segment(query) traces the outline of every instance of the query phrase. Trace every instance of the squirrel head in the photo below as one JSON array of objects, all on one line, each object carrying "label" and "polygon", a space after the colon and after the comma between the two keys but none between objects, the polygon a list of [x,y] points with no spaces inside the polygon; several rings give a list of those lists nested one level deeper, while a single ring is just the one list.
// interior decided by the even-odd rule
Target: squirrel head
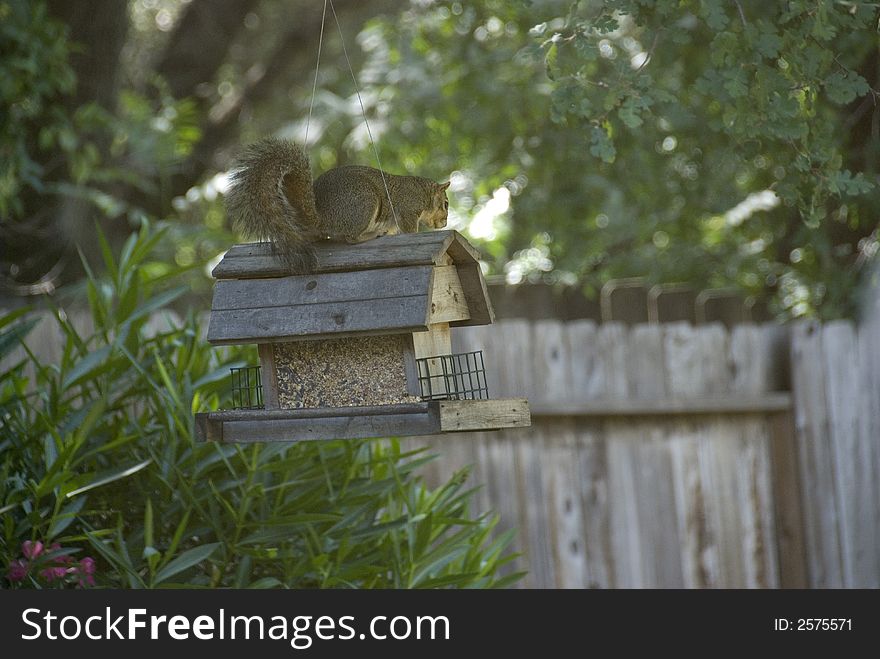
[{"label": "squirrel head", "polygon": [[432,228],[437,229],[445,227],[447,223],[448,211],[448,202],[446,191],[450,184],[450,182],[439,184],[434,183],[431,192],[431,203],[429,207],[421,213],[419,220],[420,224]]}]

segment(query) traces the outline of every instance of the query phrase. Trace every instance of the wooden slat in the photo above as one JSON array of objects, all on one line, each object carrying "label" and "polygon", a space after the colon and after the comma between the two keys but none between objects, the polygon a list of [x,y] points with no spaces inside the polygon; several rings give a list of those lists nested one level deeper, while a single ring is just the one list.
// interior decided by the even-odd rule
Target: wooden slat
[{"label": "wooden slat", "polygon": [[[339,271],[347,271],[417,265],[434,265],[455,239],[456,231],[434,231],[415,234],[402,234],[384,237],[355,245],[321,242],[314,244],[317,260],[316,273]],[[268,243],[251,243],[232,247],[212,272],[215,278],[275,277],[289,275],[288,271],[272,253],[272,246]],[[467,251],[457,250],[462,259],[467,255]]]},{"label": "wooden slat", "polygon": [[478,262],[471,263],[456,263],[460,280],[470,314],[470,319],[452,322],[452,327],[459,327],[490,324],[494,322],[495,317],[485,280]]},{"label": "wooden slat", "polygon": [[[859,415],[861,440],[866,446],[860,450],[864,457],[864,464],[860,465],[860,469],[872,471],[872,476],[862,482],[867,486],[873,485],[873,491],[862,492],[867,501],[863,504],[867,509],[863,524],[871,530],[864,536],[875,550],[868,552],[867,561],[873,560],[873,565],[866,566],[867,577],[863,583],[856,585],[867,588],[880,588],[880,542],[880,348],[880,287],[875,286],[873,290],[875,295],[873,318],[869,315],[858,329],[858,348],[860,357],[858,391],[859,389]],[[870,535],[873,531],[873,541]]]},{"label": "wooden slat", "polygon": [[547,494],[547,536],[552,539],[555,584],[556,588],[584,588],[589,586],[584,519],[580,494],[581,476],[578,471],[577,460],[571,460],[576,451],[576,439],[573,419],[566,419],[547,426],[543,433],[544,454],[540,462],[548,467],[542,470],[543,487]]},{"label": "wooden slat", "polygon": [[[672,461],[664,425],[657,425],[657,419],[629,416],[617,423],[607,423],[608,434],[616,441],[628,443],[632,461],[635,518],[639,529],[639,569],[642,587],[682,587],[683,582],[680,552],[681,540],[675,520],[675,496]],[[669,399],[667,391],[662,327],[656,324],[634,325],[628,333],[626,349],[626,376],[629,399],[638,405],[645,400],[655,402]]]},{"label": "wooden slat", "polygon": [[[789,410],[767,416],[742,418],[736,425],[730,426],[733,437],[731,463],[733,468],[726,469],[734,475],[733,489],[737,506],[728,506],[741,530],[739,551],[741,555],[739,583],[751,588],[780,587],[779,565],[782,559],[790,562],[792,575],[797,569],[798,556],[785,556],[781,549],[779,531],[782,523],[792,523],[794,519],[779,520],[777,501],[780,495],[778,478],[786,475],[783,467],[776,462],[783,457],[773,444],[777,441],[790,448],[791,444],[775,434],[782,427],[772,422],[774,418],[791,414]],[[734,328],[730,333],[731,389],[738,394],[758,396],[763,392],[771,391],[780,383],[775,367],[774,352],[786,349],[775,327],[744,324]],[[794,544],[788,543],[785,550],[797,553]],[[782,511],[783,518],[789,515],[788,511]]]},{"label": "wooden slat", "polygon": [[614,575],[616,559],[611,541],[610,522],[610,500],[608,476],[607,443],[604,439],[601,425],[593,420],[575,420],[575,429],[577,440],[577,452],[573,457],[576,462],[580,486],[579,490],[584,518],[584,540],[586,551],[588,586],[592,588],[611,588],[616,586]]},{"label": "wooden slat", "polygon": [[439,401],[440,429],[444,432],[452,432],[520,427],[530,426],[530,419],[528,402],[524,399],[497,399],[493,400]]},{"label": "wooden slat", "polygon": [[276,364],[274,356],[274,349],[272,344],[258,344],[258,353],[261,367],[260,371],[262,386],[264,407],[268,410],[276,409],[280,408]]},{"label": "wooden slat", "polygon": [[578,320],[566,323],[567,342],[569,347],[571,382],[572,389],[567,398],[572,399],[579,397],[585,400],[590,400],[603,397],[604,383],[601,370],[598,366],[599,358],[599,348],[597,340],[597,327],[595,322],[591,320]]},{"label": "wooden slat", "polygon": [[428,295],[365,301],[354,301],[267,308],[216,311],[212,313],[207,340],[214,345],[287,341],[305,338],[338,338],[364,333],[385,334],[427,330]]},{"label": "wooden slat", "polygon": [[834,481],[837,492],[837,512],[839,528],[844,588],[865,587],[875,576],[875,558],[878,548],[873,544],[876,507],[873,478],[873,469],[870,440],[861,438],[860,417],[859,365],[858,342],[854,325],[847,321],[834,321],[823,326],[823,337],[830,435],[833,461]]},{"label": "wooden slat", "polygon": [[433,267],[433,281],[431,288],[429,323],[448,323],[452,321],[470,320],[470,313],[457,269],[454,265]]},{"label": "wooden slat", "polygon": [[667,398],[641,400],[623,398],[563,401],[556,403],[539,401],[531,403],[532,415],[537,417],[542,416],[615,417],[644,416],[674,417],[696,415],[757,415],[782,412],[791,410],[792,404],[791,394],[784,392],[773,392],[759,397],[734,395],[724,396]]},{"label": "wooden slat", "polygon": [[572,380],[570,350],[568,343],[568,336],[562,323],[554,320],[537,321],[533,326],[533,346],[529,353],[524,353],[523,358],[531,357],[531,368],[535,382],[540,384],[540,401],[566,401],[572,397]]},{"label": "wooden slat", "polygon": [[229,410],[221,410],[208,413],[212,420],[221,422],[240,421],[301,419],[320,419],[328,417],[376,416],[398,414],[424,414],[430,410],[431,404],[427,402],[416,402],[414,403],[398,403],[389,405],[311,408],[295,408],[272,410],[257,410],[251,409]]},{"label": "wooden slat", "polygon": [[614,582],[616,588],[642,588],[650,585],[643,571],[642,554],[646,550],[642,536],[642,528],[639,517],[639,498],[637,490],[638,473],[636,452],[638,448],[637,429],[628,424],[617,421],[606,424],[610,522],[610,539],[614,554]]},{"label": "wooden slat", "polygon": [[[497,459],[513,461],[497,472],[501,487],[496,491],[494,500],[502,515],[518,526],[517,545],[525,554],[525,567],[528,571],[528,587],[554,588],[556,581],[552,549],[553,545],[547,522],[547,493],[545,489],[545,471],[551,467],[544,463],[545,444],[543,438],[543,431],[529,432],[528,440],[515,443],[508,441],[502,436],[494,441]],[[510,486],[503,483],[513,484],[515,489],[511,493]]]},{"label": "wooden slat", "polygon": [[642,400],[653,401],[655,407],[657,401],[668,400],[662,328],[656,324],[632,326],[628,336],[627,365],[626,375],[627,379],[628,396],[638,406]]},{"label": "wooden slat", "polygon": [[232,442],[279,441],[287,442],[313,440],[347,439],[435,433],[439,431],[439,418],[436,407],[426,403],[415,403],[372,407],[271,410],[235,410],[196,414],[197,440]]},{"label": "wooden slat", "polygon": [[378,416],[337,417],[317,419],[296,419],[257,421],[231,421],[223,424],[222,435],[222,442],[250,443],[255,442],[285,442],[340,439],[357,439],[398,436],[414,434],[431,434],[437,432],[437,420],[430,415],[391,414]]},{"label": "wooden slat", "polygon": [[844,583],[838,515],[837,492],[834,480],[835,473],[833,451],[829,434],[827,387],[821,325],[817,323],[802,322],[792,325],[792,378],[798,455],[809,584],[813,588],[841,588]]},{"label": "wooden slat", "polygon": [[340,272],[310,275],[302,275],[261,279],[237,279],[219,280],[215,285],[211,311],[281,307],[425,295],[429,291],[433,267],[429,266],[414,266],[402,268],[390,268],[371,271]]},{"label": "wooden slat", "polygon": [[[452,353],[451,337],[449,325],[445,323],[432,324],[428,331],[412,333],[416,359],[442,355],[447,355]],[[475,351],[480,348],[474,348]]]},{"label": "wooden slat", "polygon": [[[428,332],[415,332],[411,335],[414,349],[414,359],[428,359],[421,368],[423,369],[421,375],[439,376],[430,378],[431,394],[447,393],[446,380],[443,376],[443,362],[440,358],[432,359],[428,358],[452,354],[450,329],[448,323],[432,324]],[[418,379],[419,371],[416,367],[416,376]],[[422,394],[420,388],[417,392],[417,396]],[[416,385],[422,387],[417,379]],[[424,368],[428,368],[425,374]],[[414,362],[413,367],[417,366]]]},{"label": "wooden slat", "polygon": [[391,405],[336,408],[311,408],[268,410],[234,410],[205,413],[199,416],[196,426],[198,438],[202,440],[213,438],[223,442],[296,441],[327,439],[344,439],[395,436],[427,435],[444,432],[521,427],[529,425],[528,407],[525,400],[474,400],[395,404]]},{"label": "wooden slat", "polygon": [[[711,496],[711,474],[703,467],[711,457],[703,439],[714,426],[702,418],[694,419],[683,417],[666,428],[672,461],[678,530],[681,539],[682,585],[691,588],[719,587],[719,567],[718,544],[714,522],[709,516],[707,497]],[[712,354],[715,340],[687,323],[675,323],[664,326],[664,350],[669,394],[677,399],[698,396],[718,386],[716,375],[717,362],[726,358],[725,354],[718,356]]]}]

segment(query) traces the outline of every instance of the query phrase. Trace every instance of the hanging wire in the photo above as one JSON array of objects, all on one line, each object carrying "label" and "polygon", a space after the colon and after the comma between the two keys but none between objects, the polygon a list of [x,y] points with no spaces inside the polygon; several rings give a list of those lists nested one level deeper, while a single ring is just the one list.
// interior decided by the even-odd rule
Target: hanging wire
[{"label": "hanging wire", "polygon": [[319,40],[317,57],[313,87],[312,91],[305,135],[304,145],[308,147],[308,141],[311,118],[316,95],[316,90],[321,57],[325,22],[328,0],[324,0],[324,4],[322,18]]},{"label": "hanging wire", "polygon": [[399,231],[402,231],[394,207],[377,148],[371,132],[364,105],[359,89],[357,81],[347,51],[341,26],[332,0],[325,0],[325,8],[328,1],[336,23],[345,58],[353,81],[370,142],[372,147],[389,204],[391,212]]}]

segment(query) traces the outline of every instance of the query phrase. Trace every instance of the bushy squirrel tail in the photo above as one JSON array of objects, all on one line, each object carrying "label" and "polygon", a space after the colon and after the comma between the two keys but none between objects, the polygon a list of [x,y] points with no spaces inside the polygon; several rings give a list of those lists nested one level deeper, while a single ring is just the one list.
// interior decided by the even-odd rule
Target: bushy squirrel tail
[{"label": "bushy squirrel tail", "polygon": [[277,257],[295,273],[314,269],[316,260],[312,242],[319,224],[308,157],[301,147],[289,141],[272,138],[266,138],[246,148],[237,160],[230,175],[229,186],[225,196],[226,207],[234,229],[248,239],[269,240]]}]

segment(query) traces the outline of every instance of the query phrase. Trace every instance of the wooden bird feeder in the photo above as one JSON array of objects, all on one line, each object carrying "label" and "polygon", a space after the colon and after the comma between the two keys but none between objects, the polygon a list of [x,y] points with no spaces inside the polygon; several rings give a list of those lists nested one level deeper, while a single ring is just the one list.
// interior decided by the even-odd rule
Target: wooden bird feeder
[{"label": "wooden bird feeder", "polygon": [[444,432],[477,431],[530,425],[529,406],[525,399],[489,399],[482,352],[452,354],[450,327],[491,324],[493,313],[475,249],[456,231],[437,231],[384,237],[356,245],[322,243],[316,246],[317,266],[311,274],[289,275],[265,243],[235,245],[212,271],[216,281],[207,339],[213,345],[258,344],[260,366],[233,370],[233,409],[196,414],[198,439],[231,442],[316,440],[435,434]]}]

